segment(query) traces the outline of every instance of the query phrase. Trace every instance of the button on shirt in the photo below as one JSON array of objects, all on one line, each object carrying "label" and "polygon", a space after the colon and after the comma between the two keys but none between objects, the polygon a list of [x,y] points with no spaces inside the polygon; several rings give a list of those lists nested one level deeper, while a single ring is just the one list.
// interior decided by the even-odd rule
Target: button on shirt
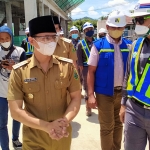
[{"label": "button on shirt", "polygon": [[[122,54],[120,48],[121,43],[122,45],[122,39],[117,43],[115,43],[115,42],[107,33],[106,38],[109,43],[114,45],[114,87],[121,86],[122,86],[124,75],[124,69]],[[90,55],[88,62],[88,65],[95,66],[97,67],[99,59],[99,55],[98,51],[94,45],[93,45],[91,50]]]}]

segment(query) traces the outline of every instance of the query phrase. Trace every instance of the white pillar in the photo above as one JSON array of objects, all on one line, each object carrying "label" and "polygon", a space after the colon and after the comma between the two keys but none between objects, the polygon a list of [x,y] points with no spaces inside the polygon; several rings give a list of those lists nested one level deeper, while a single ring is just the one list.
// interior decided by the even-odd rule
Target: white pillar
[{"label": "white pillar", "polygon": [[45,7],[44,10],[44,15],[50,15],[50,11],[49,7]]},{"label": "white pillar", "polygon": [[26,27],[28,27],[28,24],[30,20],[36,17],[37,17],[37,5],[36,0],[24,0],[24,4],[25,14],[25,19]]},{"label": "white pillar", "polygon": [[20,26],[20,18],[19,17],[15,17],[13,18],[14,28],[14,34],[15,36],[19,36]]},{"label": "white pillar", "polygon": [[67,35],[66,26],[66,22],[62,17],[61,20],[61,26],[63,29],[65,37]]},{"label": "white pillar", "polygon": [[7,25],[11,30],[12,28],[12,16],[11,3],[9,2],[5,2],[6,10],[6,15]]},{"label": "white pillar", "polygon": [[44,16],[44,6],[43,1],[41,2],[39,2],[39,14],[40,16]]},{"label": "white pillar", "polygon": [[51,9],[49,7],[49,13],[51,16]]}]

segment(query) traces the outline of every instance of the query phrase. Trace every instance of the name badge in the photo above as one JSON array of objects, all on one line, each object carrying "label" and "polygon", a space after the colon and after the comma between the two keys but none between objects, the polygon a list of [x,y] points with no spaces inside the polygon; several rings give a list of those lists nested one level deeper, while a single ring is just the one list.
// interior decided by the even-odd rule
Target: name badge
[{"label": "name badge", "polygon": [[37,78],[28,78],[30,79],[25,79],[24,82],[36,82],[37,80]]}]

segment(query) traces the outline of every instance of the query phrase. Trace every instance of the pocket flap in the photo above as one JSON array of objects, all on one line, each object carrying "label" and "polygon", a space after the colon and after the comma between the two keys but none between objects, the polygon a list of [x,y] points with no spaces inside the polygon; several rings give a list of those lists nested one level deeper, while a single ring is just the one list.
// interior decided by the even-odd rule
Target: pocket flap
[{"label": "pocket flap", "polygon": [[37,83],[24,83],[23,86],[23,91],[27,93],[33,93],[41,91],[40,90],[40,85]]},{"label": "pocket flap", "polygon": [[69,80],[67,79],[58,79],[60,80],[56,80],[55,83],[55,87],[56,89],[67,88],[69,85]]}]

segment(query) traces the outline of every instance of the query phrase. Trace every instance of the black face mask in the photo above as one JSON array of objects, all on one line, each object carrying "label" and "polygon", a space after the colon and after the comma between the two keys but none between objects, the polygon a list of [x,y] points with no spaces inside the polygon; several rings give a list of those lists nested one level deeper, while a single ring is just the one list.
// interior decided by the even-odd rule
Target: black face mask
[{"label": "black face mask", "polygon": [[99,35],[99,38],[105,37],[105,35]]},{"label": "black face mask", "polygon": [[28,32],[27,37],[29,37],[29,33]]}]

